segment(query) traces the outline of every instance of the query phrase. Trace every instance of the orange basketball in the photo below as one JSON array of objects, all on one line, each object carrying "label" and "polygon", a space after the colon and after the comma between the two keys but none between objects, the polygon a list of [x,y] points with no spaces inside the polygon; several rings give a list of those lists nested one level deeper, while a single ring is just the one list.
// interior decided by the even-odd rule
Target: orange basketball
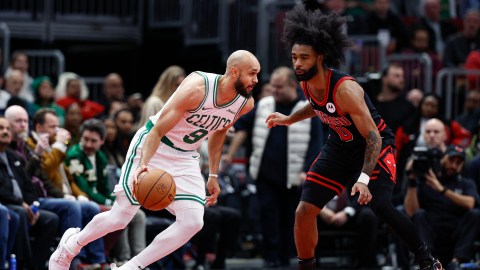
[{"label": "orange basketball", "polygon": [[176,192],[176,186],[173,178],[170,174],[165,171],[161,169],[154,169],[140,175],[136,186],[134,192],[135,197],[140,204],[145,208],[149,210],[156,211],[161,210],[167,207],[174,199]]}]

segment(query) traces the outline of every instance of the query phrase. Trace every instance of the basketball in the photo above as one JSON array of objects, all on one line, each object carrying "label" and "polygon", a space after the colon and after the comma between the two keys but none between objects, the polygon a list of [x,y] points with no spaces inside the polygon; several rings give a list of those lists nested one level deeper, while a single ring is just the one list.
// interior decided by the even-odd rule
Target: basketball
[{"label": "basketball", "polygon": [[167,207],[174,199],[176,192],[176,186],[173,178],[170,174],[165,171],[161,169],[154,169],[141,174],[140,175],[137,184],[135,187],[134,192],[135,197],[140,204],[145,208],[149,210],[156,211],[161,210]]}]

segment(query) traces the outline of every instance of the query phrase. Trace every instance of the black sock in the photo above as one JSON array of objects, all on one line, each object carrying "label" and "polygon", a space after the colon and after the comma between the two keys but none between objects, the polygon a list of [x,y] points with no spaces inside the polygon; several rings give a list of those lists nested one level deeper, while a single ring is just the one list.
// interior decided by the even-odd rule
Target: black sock
[{"label": "black sock", "polygon": [[298,259],[298,270],[314,270],[316,265],[316,261],[315,257],[311,257],[313,258],[305,259]]}]

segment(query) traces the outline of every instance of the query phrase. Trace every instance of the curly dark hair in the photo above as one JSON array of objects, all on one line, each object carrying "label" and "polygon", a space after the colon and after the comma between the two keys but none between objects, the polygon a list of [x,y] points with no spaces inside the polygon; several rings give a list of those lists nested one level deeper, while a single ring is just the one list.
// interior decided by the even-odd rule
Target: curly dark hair
[{"label": "curly dark hair", "polygon": [[298,44],[311,45],[317,53],[324,55],[324,59],[325,65],[335,68],[338,68],[345,61],[344,50],[351,45],[347,37],[343,32],[344,19],[334,13],[328,14],[322,14],[320,10],[307,10],[303,4],[297,4],[292,10],[287,12],[284,24],[284,28],[282,40],[286,46],[287,50],[291,50],[294,44]]}]

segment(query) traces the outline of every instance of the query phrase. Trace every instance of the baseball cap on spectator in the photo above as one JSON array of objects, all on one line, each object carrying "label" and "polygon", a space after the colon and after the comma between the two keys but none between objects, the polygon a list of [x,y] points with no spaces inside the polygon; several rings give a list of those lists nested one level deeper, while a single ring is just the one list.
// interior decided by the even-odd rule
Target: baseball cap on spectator
[{"label": "baseball cap on spectator", "polygon": [[459,146],[451,145],[447,147],[447,149],[445,153],[448,157],[459,157],[463,159],[465,159],[465,149]]}]

